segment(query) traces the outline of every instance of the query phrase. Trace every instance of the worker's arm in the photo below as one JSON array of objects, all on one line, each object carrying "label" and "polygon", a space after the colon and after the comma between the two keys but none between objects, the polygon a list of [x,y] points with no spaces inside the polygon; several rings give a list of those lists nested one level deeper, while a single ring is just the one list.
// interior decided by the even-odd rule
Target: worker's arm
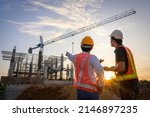
[{"label": "worker's arm", "polygon": [[66,55],[71,62],[74,63],[74,55],[70,54],[72,53],[66,52]]},{"label": "worker's arm", "polygon": [[109,71],[120,72],[124,72],[125,70],[125,62],[121,62],[117,63],[117,66],[107,67],[105,65],[104,69],[105,71]]},{"label": "worker's arm", "polygon": [[94,68],[98,78],[98,86],[97,87],[99,94],[101,94],[104,84],[104,72],[103,68],[99,62],[98,58],[96,56],[92,55],[91,58],[91,63]]}]

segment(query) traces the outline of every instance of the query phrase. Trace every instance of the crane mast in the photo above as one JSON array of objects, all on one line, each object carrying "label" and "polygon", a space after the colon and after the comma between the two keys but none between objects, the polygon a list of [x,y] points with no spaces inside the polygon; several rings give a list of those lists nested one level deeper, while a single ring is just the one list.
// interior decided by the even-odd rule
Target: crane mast
[{"label": "crane mast", "polygon": [[106,19],[102,20],[99,22],[97,22],[88,26],[86,26],[71,32],[65,34],[49,40],[44,42],[45,43],[39,43],[36,47],[30,48],[29,48],[28,52],[31,53],[32,53],[32,50],[37,48],[42,47],[42,48],[46,45],[48,45],[52,43],[56,42],[69,37],[74,36],[78,34],[82,33],[95,28],[112,22],[126,17],[132,15],[136,13],[137,12],[133,9],[129,9],[131,10],[128,10],[113,16]]}]

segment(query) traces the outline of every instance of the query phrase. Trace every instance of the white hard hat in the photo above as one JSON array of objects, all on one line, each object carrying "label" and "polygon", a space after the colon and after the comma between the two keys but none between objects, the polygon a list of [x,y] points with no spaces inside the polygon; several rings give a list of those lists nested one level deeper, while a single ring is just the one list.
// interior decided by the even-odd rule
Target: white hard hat
[{"label": "white hard hat", "polygon": [[121,39],[122,40],[123,39],[123,35],[121,31],[119,30],[114,30],[111,34],[110,36],[113,37],[115,37],[115,39]]}]

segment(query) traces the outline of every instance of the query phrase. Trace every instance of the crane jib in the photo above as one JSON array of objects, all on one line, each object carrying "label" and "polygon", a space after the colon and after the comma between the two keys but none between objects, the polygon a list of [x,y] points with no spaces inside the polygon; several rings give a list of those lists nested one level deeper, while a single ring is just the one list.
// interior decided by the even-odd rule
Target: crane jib
[{"label": "crane jib", "polygon": [[83,27],[74,31],[68,33],[57,37],[52,39],[45,42],[44,41],[44,45],[47,45],[57,41],[59,41],[66,38],[77,35],[78,34],[82,33],[89,30],[93,29],[97,27],[99,27],[105,24],[107,24],[114,21],[118,20],[131,15],[136,13],[137,12],[133,9],[128,10],[130,11],[126,11],[113,16],[109,18],[105,19],[101,21],[90,25],[85,27]]},{"label": "crane jib", "polygon": [[108,18],[103,20],[99,22],[97,22],[88,26],[83,27],[74,31],[68,33],[57,37],[47,41],[37,44],[37,46],[29,49],[35,49],[39,47],[42,47],[49,44],[56,42],[69,37],[74,36],[76,35],[87,31],[93,29],[97,27],[100,27],[101,26],[112,22],[126,17],[132,15],[136,13],[137,12],[133,9],[129,9],[131,10],[125,11],[123,12]]}]

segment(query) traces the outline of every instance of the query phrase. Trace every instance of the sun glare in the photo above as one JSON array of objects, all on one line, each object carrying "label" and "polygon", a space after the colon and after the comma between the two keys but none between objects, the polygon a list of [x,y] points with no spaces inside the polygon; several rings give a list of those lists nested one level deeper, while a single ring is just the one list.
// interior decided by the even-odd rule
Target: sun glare
[{"label": "sun glare", "polygon": [[104,72],[105,78],[105,80],[109,80],[114,77],[115,77],[114,73],[112,72]]}]

